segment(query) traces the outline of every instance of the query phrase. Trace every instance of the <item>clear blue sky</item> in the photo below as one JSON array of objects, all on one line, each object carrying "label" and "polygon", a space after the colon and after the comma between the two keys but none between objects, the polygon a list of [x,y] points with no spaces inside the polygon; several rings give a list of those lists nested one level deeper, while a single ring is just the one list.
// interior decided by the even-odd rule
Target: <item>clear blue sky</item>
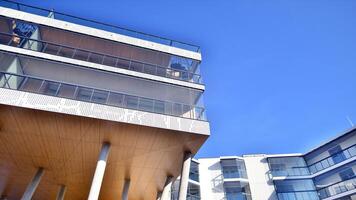
[{"label": "clear blue sky", "polygon": [[57,1],[27,0],[22,2],[44,7],[88,18],[200,45],[202,49],[203,59],[201,67],[207,89],[205,95],[205,103],[208,110],[208,117],[211,124],[211,136],[199,152],[197,157],[208,157],[224,155],[238,155],[252,153],[282,153],[303,152],[351,127],[345,116],[349,116],[356,124],[356,1],[352,0],[230,0],[178,0],[145,1],[139,0],[100,0],[95,1],[83,0],[63,0]]}]

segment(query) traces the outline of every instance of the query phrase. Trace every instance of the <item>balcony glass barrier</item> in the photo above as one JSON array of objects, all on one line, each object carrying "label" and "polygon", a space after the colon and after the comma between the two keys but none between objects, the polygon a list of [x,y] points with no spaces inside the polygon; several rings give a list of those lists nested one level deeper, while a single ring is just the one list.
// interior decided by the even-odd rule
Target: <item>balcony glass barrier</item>
[{"label": "balcony glass barrier", "polygon": [[36,51],[59,56],[95,63],[128,70],[159,76],[174,79],[195,83],[202,84],[202,80],[199,74],[192,73],[186,70],[182,70],[155,65],[127,59],[113,56],[106,54],[102,54],[86,50],[63,45],[32,39],[27,37],[0,32],[0,44],[8,45]]},{"label": "balcony glass barrier", "polygon": [[281,200],[319,200],[319,199],[318,195],[316,191],[301,191],[299,192],[289,192],[277,193],[278,199]]},{"label": "balcony glass barrier", "polygon": [[355,190],[356,188],[356,177],[351,178],[351,179],[336,183],[327,187],[323,188],[318,190],[319,197],[322,199],[323,199],[337,195],[348,191]]},{"label": "balcony glass barrier", "polygon": [[251,194],[242,192],[238,193],[233,193],[225,194],[225,197],[220,200],[252,200],[252,198]]},{"label": "balcony glass barrier", "polygon": [[330,167],[339,163],[346,160],[356,156],[356,145],[354,145],[345,149],[340,152],[330,156],[311,165],[309,167],[310,172],[313,174]]},{"label": "balcony glass barrier", "polygon": [[270,174],[274,177],[283,176],[303,176],[310,175],[310,173],[308,167],[291,167],[293,168],[278,169],[270,170]]},{"label": "balcony glass barrier", "polygon": [[191,51],[198,52],[200,51],[200,47],[198,46],[166,38],[129,29],[96,21],[75,16],[51,10],[33,6],[7,0],[0,0],[0,6],[1,6],[42,16],[49,17],[81,25],[103,30],[120,34],[141,39],[146,40],[153,42],[179,48]]},{"label": "balcony glass barrier", "polygon": [[0,72],[0,87],[10,89],[24,91],[34,93],[77,100],[99,104],[107,105],[117,107],[132,109],[148,112],[174,116],[199,120],[206,120],[204,108],[177,103],[146,98],[120,93],[82,86],[42,79],[25,75],[21,75],[3,72]]},{"label": "balcony glass barrier", "polygon": [[200,196],[191,194],[188,193],[187,196],[187,198],[185,199],[190,200],[199,200],[202,198]]}]

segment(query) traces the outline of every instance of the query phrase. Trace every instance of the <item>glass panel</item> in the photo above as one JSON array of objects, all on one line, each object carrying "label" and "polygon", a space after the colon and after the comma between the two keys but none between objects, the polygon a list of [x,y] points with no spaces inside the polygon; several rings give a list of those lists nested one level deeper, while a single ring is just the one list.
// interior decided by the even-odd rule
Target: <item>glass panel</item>
[{"label": "glass panel", "polygon": [[92,92],[93,94],[93,89],[86,88],[80,87],[78,89],[77,95],[77,99],[80,100],[85,101],[89,101],[91,100]]},{"label": "glass panel", "polygon": [[108,92],[105,91],[95,90],[94,91],[91,101],[96,103],[100,103],[102,104],[106,103],[108,95]]},{"label": "glass panel", "polygon": [[22,90],[30,92],[36,92],[36,94],[39,90],[41,86],[42,82],[43,81],[39,79],[29,78],[24,82],[24,83],[21,89]]},{"label": "glass panel", "polygon": [[61,84],[60,88],[59,89],[58,96],[66,98],[74,98],[76,91],[77,87],[75,86],[65,84]]},{"label": "glass panel", "polygon": [[123,100],[124,96],[122,94],[114,93],[110,93],[109,96],[107,103],[110,105],[119,106],[119,107],[123,106]]}]

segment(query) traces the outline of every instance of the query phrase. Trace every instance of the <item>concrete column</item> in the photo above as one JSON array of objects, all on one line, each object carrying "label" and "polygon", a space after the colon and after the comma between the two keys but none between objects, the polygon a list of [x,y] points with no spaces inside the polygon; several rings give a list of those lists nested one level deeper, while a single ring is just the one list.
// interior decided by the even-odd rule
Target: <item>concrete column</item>
[{"label": "concrete column", "polygon": [[129,179],[125,179],[124,185],[122,193],[122,200],[128,200],[128,195],[130,183],[130,180]]},{"label": "concrete column", "polygon": [[160,200],[170,200],[171,198],[171,190],[173,179],[173,177],[171,176],[167,176],[163,190],[161,195]]},{"label": "concrete column", "polygon": [[108,143],[104,143],[101,150],[97,164],[93,179],[89,194],[88,199],[89,200],[97,200],[99,196],[100,190],[104,175],[107,161],[108,156],[110,148],[110,144]]},{"label": "concrete column", "polygon": [[192,156],[191,152],[185,152],[182,169],[181,174],[181,176],[179,188],[178,200],[186,200],[187,192],[188,188],[188,184],[190,168]]},{"label": "concrete column", "polygon": [[66,186],[65,185],[61,185],[58,192],[56,199],[57,200],[64,200],[65,193],[66,191]]},{"label": "concrete column", "polygon": [[23,195],[21,199],[22,200],[31,200],[34,193],[37,188],[44,173],[44,169],[39,167],[35,175],[27,187],[26,190]]}]

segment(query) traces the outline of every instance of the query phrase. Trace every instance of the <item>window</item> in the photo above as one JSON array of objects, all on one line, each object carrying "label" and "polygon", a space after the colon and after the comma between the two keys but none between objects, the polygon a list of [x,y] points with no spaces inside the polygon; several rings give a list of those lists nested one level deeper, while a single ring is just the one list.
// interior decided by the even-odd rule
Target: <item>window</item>
[{"label": "window", "polygon": [[340,172],[339,174],[340,178],[344,181],[349,179],[355,176],[355,175],[352,168],[349,168],[345,170]]},{"label": "window", "polygon": [[342,150],[340,146],[341,145],[338,145],[328,150],[329,154],[331,155],[331,157],[335,164],[338,163],[339,163],[345,160],[346,159],[344,153],[343,155]]}]

